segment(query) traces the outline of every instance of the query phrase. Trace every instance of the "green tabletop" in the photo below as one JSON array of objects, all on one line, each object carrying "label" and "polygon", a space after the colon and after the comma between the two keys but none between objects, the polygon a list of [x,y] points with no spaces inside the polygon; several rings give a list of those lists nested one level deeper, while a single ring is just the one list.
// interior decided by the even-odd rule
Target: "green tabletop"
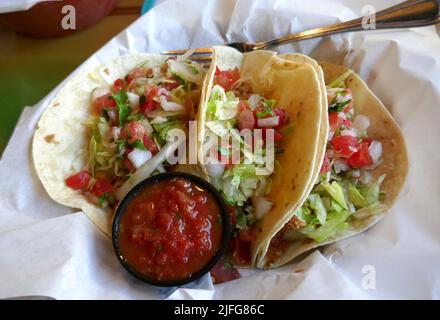
[{"label": "green tabletop", "polygon": [[10,137],[24,106],[33,106],[47,94],[79,65],[103,45],[139,17],[140,7],[142,0],[132,0],[130,1],[121,1],[113,13],[93,27],[64,38],[48,39],[36,39],[20,36],[0,25],[0,153],[1,155]]}]

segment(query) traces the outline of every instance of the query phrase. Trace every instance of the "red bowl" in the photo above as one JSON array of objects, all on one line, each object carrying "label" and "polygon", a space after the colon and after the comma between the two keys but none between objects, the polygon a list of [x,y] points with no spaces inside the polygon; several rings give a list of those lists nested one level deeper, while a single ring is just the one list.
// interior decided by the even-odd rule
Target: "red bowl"
[{"label": "red bowl", "polygon": [[[47,1],[39,3],[28,10],[24,11],[0,14],[0,18],[5,24],[18,33],[29,36],[42,38],[57,37],[68,35],[84,29],[95,24],[109,14],[117,4],[117,0],[65,0],[61,1]],[[62,20],[72,11],[68,10],[63,12],[63,7],[69,5],[75,7],[76,25],[74,29],[63,28]]]}]

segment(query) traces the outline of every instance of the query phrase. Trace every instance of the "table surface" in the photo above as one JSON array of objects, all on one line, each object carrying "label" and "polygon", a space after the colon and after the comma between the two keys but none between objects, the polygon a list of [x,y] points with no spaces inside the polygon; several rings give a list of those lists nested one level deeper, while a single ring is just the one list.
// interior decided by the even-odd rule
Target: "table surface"
[{"label": "table surface", "polygon": [[85,30],[63,38],[47,39],[37,39],[20,36],[0,25],[0,156],[10,137],[24,106],[33,106],[46,95],[60,82],[91,55],[140,16],[143,0],[120,0],[117,6],[111,14],[97,24]]}]

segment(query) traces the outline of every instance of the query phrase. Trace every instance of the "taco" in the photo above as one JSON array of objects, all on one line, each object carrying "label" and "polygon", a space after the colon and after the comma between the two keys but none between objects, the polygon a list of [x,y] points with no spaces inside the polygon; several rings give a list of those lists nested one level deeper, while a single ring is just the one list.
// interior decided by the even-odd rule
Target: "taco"
[{"label": "taco", "polygon": [[[319,174],[306,198],[295,211],[292,218],[271,238],[268,250],[256,263],[259,268],[272,268],[284,264],[308,250],[361,233],[382,219],[396,199],[405,181],[408,168],[408,161],[404,139],[397,123],[381,102],[369,89],[359,76],[345,67],[323,62],[319,64],[324,72],[328,105],[329,133],[325,140],[326,150],[324,159],[316,168]],[[292,55],[284,58],[296,60]]]},{"label": "taco", "polygon": [[187,130],[188,120],[193,119],[201,97],[205,72],[202,66],[187,59],[187,55],[178,58],[149,54],[130,54],[77,74],[63,86],[41,117],[34,136],[32,150],[33,159],[37,174],[50,197],[61,204],[82,210],[103,232],[111,236],[112,211],[120,199],[138,182],[153,174],[172,169],[172,164],[165,158],[179,146],[166,140],[168,133],[175,129]]},{"label": "taco", "polygon": [[[317,69],[303,61],[290,61],[279,56],[275,52],[262,50],[244,54],[227,47],[215,47],[212,65],[208,75],[205,97],[205,101],[201,105],[198,116],[199,159],[206,171],[209,180],[223,195],[229,206],[235,233],[231,243],[230,259],[235,265],[254,265],[259,255],[269,244],[271,237],[292,217],[288,214],[295,211],[297,204],[307,197],[310,192],[317,174],[314,170],[317,162],[322,163],[324,149],[320,140],[327,135],[328,127],[323,77],[317,74]],[[273,150],[274,157],[272,170],[266,166],[272,160],[264,158]],[[255,151],[259,145],[263,150],[263,157]],[[272,134],[273,144],[266,138]],[[211,143],[220,140],[218,145]]]}]

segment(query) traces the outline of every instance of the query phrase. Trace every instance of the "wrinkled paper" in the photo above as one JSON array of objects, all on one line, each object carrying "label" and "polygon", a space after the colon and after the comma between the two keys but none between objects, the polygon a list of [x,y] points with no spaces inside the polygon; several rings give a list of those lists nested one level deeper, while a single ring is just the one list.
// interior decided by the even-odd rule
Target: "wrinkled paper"
[{"label": "wrinkled paper", "polygon": [[[440,178],[440,154],[437,140],[440,134],[440,42],[434,26],[416,29],[360,32],[305,41],[276,48],[279,52],[301,52],[316,58],[347,65],[357,71],[389,109],[401,126],[407,145],[410,163],[408,179],[396,203],[384,220],[363,234],[309,253],[282,268],[265,271],[243,270],[241,279],[214,286],[208,274],[197,282],[178,288],[158,288],[147,285],[130,276],[119,264],[113,252],[111,242],[82,213],[56,204],[47,196],[33,169],[30,151],[32,135],[39,118],[63,82],[36,106],[24,110],[0,163],[0,298],[30,295],[44,295],[61,299],[351,299],[440,298]],[[159,52],[166,49],[200,47],[239,41],[261,41],[360,16],[365,0],[272,1],[228,0],[169,0],[158,5],[113,39],[83,64],[77,71],[130,52]],[[369,0],[368,4],[379,10],[400,1]]]}]

